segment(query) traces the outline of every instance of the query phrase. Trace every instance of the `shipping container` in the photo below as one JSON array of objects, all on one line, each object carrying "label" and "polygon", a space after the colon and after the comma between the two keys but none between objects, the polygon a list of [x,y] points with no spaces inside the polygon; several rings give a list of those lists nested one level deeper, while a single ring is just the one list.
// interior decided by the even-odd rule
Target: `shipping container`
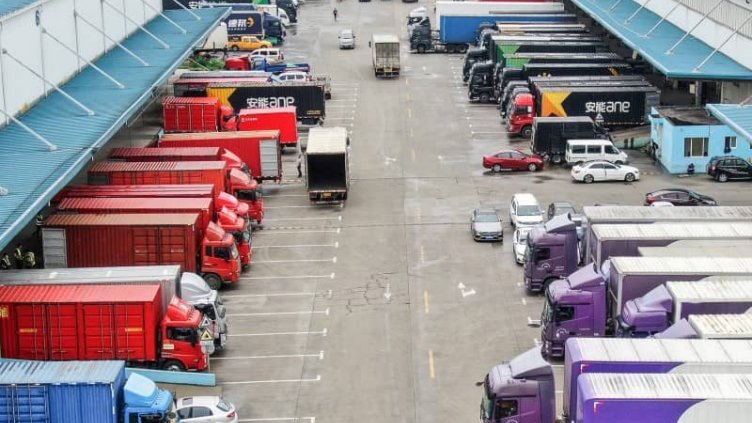
[{"label": "shipping container", "polygon": [[273,84],[229,83],[210,83],[207,89],[207,94],[212,97],[219,98],[223,105],[231,107],[238,114],[242,109],[253,108],[264,108],[295,107],[298,121],[309,124],[317,124],[325,119],[326,114],[325,105],[325,95],[323,87],[313,82],[300,82],[296,83]]},{"label": "shipping container", "polygon": [[516,53],[507,55],[503,57],[501,66],[506,67],[520,68],[529,63],[602,63],[617,62],[623,60],[620,56],[614,53]]},{"label": "shipping container", "polygon": [[271,108],[243,109],[238,114],[238,127],[239,131],[255,131],[280,130],[279,141],[281,147],[291,146],[296,147],[299,137],[297,128],[296,107],[283,107],[281,108]]},{"label": "shipping container", "polygon": [[[207,97],[207,88],[210,83],[246,83],[257,84],[269,82],[271,80],[270,73],[265,76],[235,77],[228,75],[222,78],[203,77],[203,78],[187,77],[183,75],[173,82],[173,92],[175,97]],[[251,72],[256,73],[259,71],[220,71],[224,73],[235,73],[242,72],[247,73]]]},{"label": "shipping container", "polygon": [[91,185],[145,185],[168,184],[213,184],[218,191],[227,191],[227,167],[225,162],[221,161],[157,162],[97,162],[88,169],[88,180]]},{"label": "shipping container", "polygon": [[305,172],[308,194],[311,201],[317,203],[343,202],[347,199],[350,182],[349,175],[349,153],[348,149],[349,139],[346,128],[337,127],[329,128],[313,128],[309,131],[308,144],[305,156]]},{"label": "shipping container", "polygon": [[743,314],[736,314],[690,315],[686,321],[691,327],[697,338],[706,339],[752,339],[752,313],[747,312]]},{"label": "shipping container", "polygon": [[601,41],[585,41],[565,40],[549,41],[523,40],[495,40],[492,36],[489,48],[488,58],[494,63],[501,62],[506,55],[525,53],[603,53],[609,52],[607,45]]},{"label": "shipping container", "polygon": [[197,97],[189,98],[167,97],[162,101],[163,113],[163,123],[165,132],[211,132],[220,130],[219,124],[220,120],[220,104],[219,99],[211,97]]},{"label": "shipping container", "polygon": [[259,180],[281,180],[282,174],[282,169],[279,136],[280,138],[280,130],[267,130],[265,131],[249,131],[184,134],[167,134],[158,141],[160,147],[193,147],[210,146],[221,147],[234,152],[247,164],[255,178]]}]

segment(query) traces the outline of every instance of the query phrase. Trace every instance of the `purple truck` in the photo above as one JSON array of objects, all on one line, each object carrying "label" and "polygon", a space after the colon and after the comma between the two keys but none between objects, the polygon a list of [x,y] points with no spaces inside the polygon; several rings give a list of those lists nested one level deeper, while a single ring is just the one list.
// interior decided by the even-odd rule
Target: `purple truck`
[{"label": "purple truck", "polygon": [[609,273],[605,278],[593,264],[587,265],[568,277],[551,283],[546,293],[544,307],[541,319],[542,353],[547,356],[560,357],[564,354],[565,341],[570,337],[583,336],[604,336],[613,334],[615,328],[612,319],[620,314],[625,303],[630,300],[643,296],[653,289],[668,281],[696,281],[713,276],[724,277],[752,277],[752,258],[700,257],[614,257],[603,265]]},{"label": "purple truck", "polygon": [[578,381],[578,417],[572,422],[581,423],[704,423],[710,422],[739,423],[749,422],[752,414],[752,375],[706,374],[599,374],[595,373],[581,376]]},{"label": "purple truck", "polygon": [[[752,207],[656,207],[634,206],[599,206],[583,208],[583,225],[584,233],[581,237],[583,251],[588,252],[592,250],[593,228],[599,225],[639,225],[660,223],[701,222],[725,223],[732,222],[743,222],[752,223]],[[577,231],[565,224],[552,218],[543,229],[538,229],[528,237],[528,254],[524,267],[526,288],[533,292],[542,291],[550,282],[569,275],[575,271],[582,260],[581,255],[588,257],[590,253],[580,254],[577,242]],[[622,253],[616,254],[608,253],[612,256],[636,256],[637,252],[632,248]],[[667,245],[672,242],[660,241],[656,244],[646,241],[646,245]],[[602,254],[601,262],[608,258],[608,254]]]},{"label": "purple truck", "polygon": [[686,319],[682,319],[671,326],[662,332],[654,335],[654,338],[661,339],[752,339],[752,313],[745,313],[743,314],[712,314],[708,315],[700,314],[695,314],[691,315]]},{"label": "purple truck", "polygon": [[707,315],[727,313],[736,314],[747,312],[752,306],[752,280],[714,280],[710,281],[682,282],[668,282],[664,285],[658,286],[643,296],[626,302],[621,314],[617,318],[617,336],[628,337],[643,337],[655,334],[665,330],[674,323],[696,314]]}]

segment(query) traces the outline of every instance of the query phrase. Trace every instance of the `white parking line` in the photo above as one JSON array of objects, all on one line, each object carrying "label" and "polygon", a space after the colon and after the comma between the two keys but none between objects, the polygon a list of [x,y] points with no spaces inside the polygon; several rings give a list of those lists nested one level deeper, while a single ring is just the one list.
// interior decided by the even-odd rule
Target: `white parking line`
[{"label": "white parking line", "polygon": [[296,379],[264,380],[255,380],[245,381],[223,382],[219,383],[219,385],[240,385],[257,384],[280,383],[289,383],[312,382],[317,382],[321,381],[321,376],[317,374],[316,378],[310,379]]},{"label": "white parking line", "polygon": [[324,360],[324,351],[322,350],[317,354],[304,354],[270,355],[248,356],[222,357],[212,357],[211,360],[241,360],[264,359],[275,359],[298,358],[319,358],[319,360]]},{"label": "white parking line", "polygon": [[278,206],[266,206],[265,204],[264,208],[267,209],[279,209],[300,208],[309,208],[313,209],[316,208],[310,205],[298,205]]},{"label": "white parking line", "polygon": [[323,314],[328,316],[330,313],[330,308],[327,307],[325,310],[321,311],[322,310],[314,311],[316,310],[299,311],[277,312],[267,312],[245,313],[227,313],[228,316],[235,317],[256,317],[284,315],[300,315],[319,314]]},{"label": "white parking line", "polygon": [[279,194],[273,193],[271,194],[264,194],[264,197],[308,197],[308,195],[306,194]]},{"label": "white parking line", "polygon": [[286,276],[276,276],[254,277],[240,277],[239,280],[270,280],[293,279],[326,279],[324,278],[334,279],[336,273],[332,273],[328,275],[308,275]]},{"label": "white parking line", "polygon": [[324,263],[328,262],[335,263],[338,261],[336,256],[329,259],[302,259],[280,260],[270,260],[254,261],[251,263],[255,265],[262,264],[277,264],[300,263]]},{"label": "white parking line", "polygon": [[311,217],[289,218],[284,218],[268,219],[264,219],[265,222],[272,221],[285,221],[294,220],[292,221],[299,220],[335,220],[342,221],[342,216],[340,215],[335,218],[333,217]]},{"label": "white parking line", "polygon": [[227,335],[229,337],[246,337],[269,336],[280,336],[291,335],[295,336],[300,335],[318,335],[327,336],[328,331],[325,327],[322,331],[300,331],[286,332],[264,333],[254,333],[236,334],[232,333]]},{"label": "white parking line", "polygon": [[339,234],[340,232],[340,228],[335,228],[337,229],[325,230],[309,230],[291,231],[287,231],[277,230],[273,231],[274,235],[283,234],[295,234],[318,233],[334,233]]},{"label": "white parking line", "polygon": [[329,247],[330,248],[335,248],[335,249],[339,247],[339,243],[335,242],[334,244],[311,244],[289,245],[264,245],[260,246],[256,245],[253,246],[254,249],[265,248],[305,248],[310,247],[325,248]]},{"label": "white parking line", "polygon": [[304,422],[315,423],[317,417],[279,417],[277,418],[251,418],[239,419],[238,422]]}]

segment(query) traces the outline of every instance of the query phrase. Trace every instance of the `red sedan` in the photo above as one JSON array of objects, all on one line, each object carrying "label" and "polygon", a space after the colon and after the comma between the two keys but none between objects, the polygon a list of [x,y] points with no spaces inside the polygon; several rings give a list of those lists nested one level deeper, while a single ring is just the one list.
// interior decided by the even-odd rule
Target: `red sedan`
[{"label": "red sedan", "polygon": [[543,168],[544,164],[543,159],[537,155],[527,154],[517,150],[502,150],[492,155],[483,156],[483,168],[491,169],[495,172],[499,172],[503,170],[527,170],[533,172]]}]

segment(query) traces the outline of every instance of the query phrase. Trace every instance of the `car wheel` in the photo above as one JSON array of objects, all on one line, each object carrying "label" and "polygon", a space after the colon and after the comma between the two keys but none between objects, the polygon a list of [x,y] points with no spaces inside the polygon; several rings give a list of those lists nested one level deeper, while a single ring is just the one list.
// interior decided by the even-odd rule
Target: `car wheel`
[{"label": "car wheel", "polygon": [[234,44],[231,48],[231,50],[235,52],[239,51],[239,46],[235,45]]},{"label": "car wheel", "polygon": [[489,101],[489,95],[485,93],[484,93],[479,96],[479,101],[482,103],[488,103]]},{"label": "car wheel", "polygon": [[632,173],[627,173],[625,176],[625,181],[628,182],[633,182],[635,179],[635,175]]},{"label": "car wheel", "polygon": [[583,180],[586,184],[590,184],[590,183],[594,182],[594,178],[592,175],[588,174],[583,178]]},{"label": "car wheel", "polygon": [[502,169],[501,165],[497,164],[493,166],[493,172],[497,173],[501,171]]},{"label": "car wheel", "polygon": [[537,169],[537,165],[534,163],[530,163],[528,166],[528,170],[531,172],[535,172]]},{"label": "car wheel", "polygon": [[718,174],[717,180],[720,182],[727,182],[729,178],[728,179],[728,174],[722,172]]},{"label": "car wheel", "polygon": [[555,154],[550,159],[552,164],[558,165],[562,164],[563,160],[562,156],[557,154]]}]

